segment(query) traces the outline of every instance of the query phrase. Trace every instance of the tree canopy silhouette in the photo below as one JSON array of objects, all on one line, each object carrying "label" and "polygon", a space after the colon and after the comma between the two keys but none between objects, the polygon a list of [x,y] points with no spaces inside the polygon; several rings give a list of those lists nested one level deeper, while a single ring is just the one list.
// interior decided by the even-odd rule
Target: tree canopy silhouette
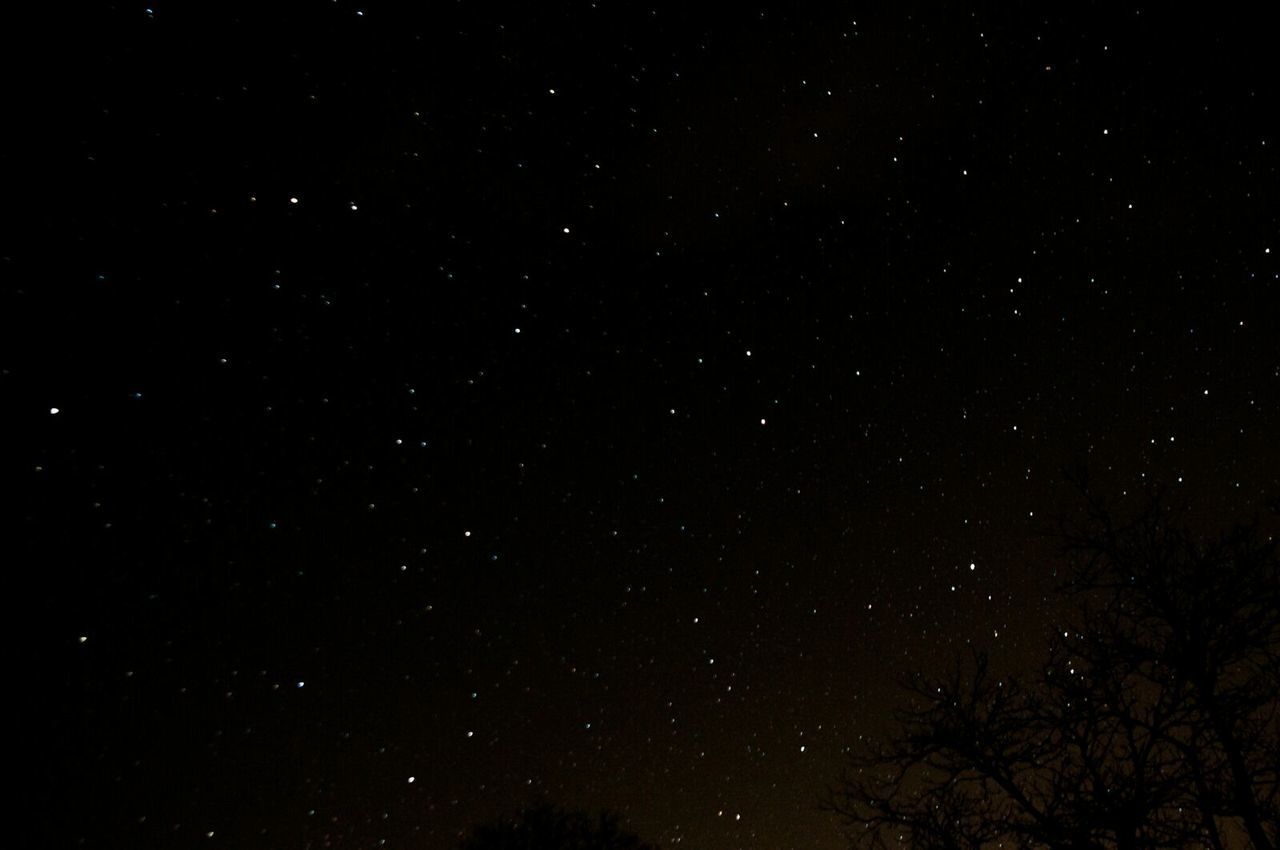
[{"label": "tree canopy silhouette", "polygon": [[460,850],[658,850],[657,846],[648,844],[621,826],[621,817],[617,813],[605,810],[592,814],[582,810],[570,810],[543,803],[522,810],[513,818],[499,820],[477,826],[460,845]]},{"label": "tree canopy silhouette", "polygon": [[1192,532],[1182,511],[1155,497],[1138,514],[1123,521],[1089,496],[1086,517],[1063,534],[1071,575],[1062,589],[1074,602],[1075,619],[1054,637],[1041,670],[1030,676],[1001,676],[992,671],[986,654],[976,650],[940,679],[914,675],[904,683],[909,695],[888,738],[864,744],[828,797],[827,805],[843,817],[851,843],[862,850],[908,846],[921,850],[975,850],[1005,846],[1033,850],[1173,850],[1177,848],[1276,850],[1280,789],[1280,580],[1276,540],[1263,534],[1256,520],[1207,537]]}]

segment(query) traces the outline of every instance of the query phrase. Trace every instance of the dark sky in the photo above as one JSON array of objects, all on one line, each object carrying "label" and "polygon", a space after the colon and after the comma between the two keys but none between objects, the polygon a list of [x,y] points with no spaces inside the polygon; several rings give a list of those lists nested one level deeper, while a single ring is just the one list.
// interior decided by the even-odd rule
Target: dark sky
[{"label": "dark sky", "polygon": [[678,850],[840,850],[835,824],[815,806],[853,743],[885,722],[895,675],[944,663],[971,642],[1019,664],[1040,652],[1058,561],[1042,532],[1073,503],[1059,470],[1081,462],[1113,494],[1163,482],[1210,523],[1248,512],[1275,490],[1280,468],[1280,237],[1273,30],[1221,4],[1175,15],[1164,4],[1074,3],[1067,12],[898,3],[744,6],[719,14],[694,4],[416,2],[188,3],[110,4],[30,31],[41,58],[20,75],[5,158],[22,223],[4,237],[1,365],[17,545],[9,547],[15,691],[25,819],[52,847],[449,848],[463,828],[536,798],[622,810],[641,836]]}]

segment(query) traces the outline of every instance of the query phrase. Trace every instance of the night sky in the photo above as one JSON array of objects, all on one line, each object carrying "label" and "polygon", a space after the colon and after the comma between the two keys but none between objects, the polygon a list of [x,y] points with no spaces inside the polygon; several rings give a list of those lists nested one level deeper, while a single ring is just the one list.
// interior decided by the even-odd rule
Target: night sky
[{"label": "night sky", "polygon": [[900,673],[943,664],[969,644],[1019,665],[1042,651],[1060,562],[1045,531],[1074,504],[1060,470],[1081,465],[1113,495],[1164,483],[1209,524],[1250,513],[1280,480],[1280,219],[1274,30],[1221,4],[1176,14],[1163,4],[1071,3],[1070,12],[905,4],[744,5],[722,14],[696,4],[406,2],[136,3],[74,13],[27,34],[42,55],[11,83],[5,162],[11,184],[0,319],[9,518],[10,694],[23,820],[45,846],[449,849],[467,827],[536,800],[620,810],[643,838],[677,850],[840,850],[844,840],[817,802],[860,736],[883,727]]}]

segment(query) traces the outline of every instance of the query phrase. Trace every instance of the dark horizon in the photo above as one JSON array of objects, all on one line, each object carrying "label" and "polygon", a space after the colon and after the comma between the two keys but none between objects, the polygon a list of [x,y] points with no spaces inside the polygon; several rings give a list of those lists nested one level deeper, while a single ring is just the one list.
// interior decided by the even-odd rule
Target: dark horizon
[{"label": "dark horizon", "polygon": [[722,15],[682,5],[611,8],[587,2],[517,10],[468,4],[366,5],[342,1],[281,9],[117,3],[47,28],[49,67],[32,71],[8,147],[11,174],[39,182],[4,250],[3,359],[19,526],[15,574],[25,811],[50,845],[452,849],[464,830],[538,799],[621,812],[640,837],[670,850],[845,850],[834,820],[816,807],[860,736],[887,724],[897,677],[980,646],[1013,667],[1037,661],[1058,616],[1055,523],[1080,508],[1063,470],[1084,465],[1101,491],[1124,501],[1160,484],[1206,529],[1222,528],[1280,497],[1280,258],[1274,53],[1262,18],[1224,7],[1193,15],[1135,5],[1082,4],[1067,11],[750,7]]}]

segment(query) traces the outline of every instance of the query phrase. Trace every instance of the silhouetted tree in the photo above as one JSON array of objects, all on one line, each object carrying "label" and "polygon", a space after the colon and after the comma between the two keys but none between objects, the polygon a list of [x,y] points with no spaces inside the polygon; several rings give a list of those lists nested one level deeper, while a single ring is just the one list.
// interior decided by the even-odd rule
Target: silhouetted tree
[{"label": "silhouetted tree", "polygon": [[1192,534],[1182,512],[1154,497],[1144,510],[1122,524],[1098,501],[1089,498],[1086,518],[1063,534],[1072,569],[1063,590],[1077,602],[1078,617],[1054,638],[1041,672],[1030,677],[996,676],[977,650],[944,678],[912,677],[905,683],[909,696],[888,739],[864,745],[827,799],[828,806],[844,817],[852,844],[867,850],[907,844],[918,850],[976,850],[995,846],[1035,850],[1171,850],[1189,848],[1275,850],[1280,799],[1280,570],[1276,540],[1263,535],[1257,522],[1241,524],[1211,539]]},{"label": "silhouetted tree", "polygon": [[621,826],[621,817],[616,813],[604,810],[594,815],[582,810],[568,810],[544,803],[520,811],[514,818],[495,821],[475,827],[461,845],[459,850],[657,850],[656,845],[647,844]]}]

